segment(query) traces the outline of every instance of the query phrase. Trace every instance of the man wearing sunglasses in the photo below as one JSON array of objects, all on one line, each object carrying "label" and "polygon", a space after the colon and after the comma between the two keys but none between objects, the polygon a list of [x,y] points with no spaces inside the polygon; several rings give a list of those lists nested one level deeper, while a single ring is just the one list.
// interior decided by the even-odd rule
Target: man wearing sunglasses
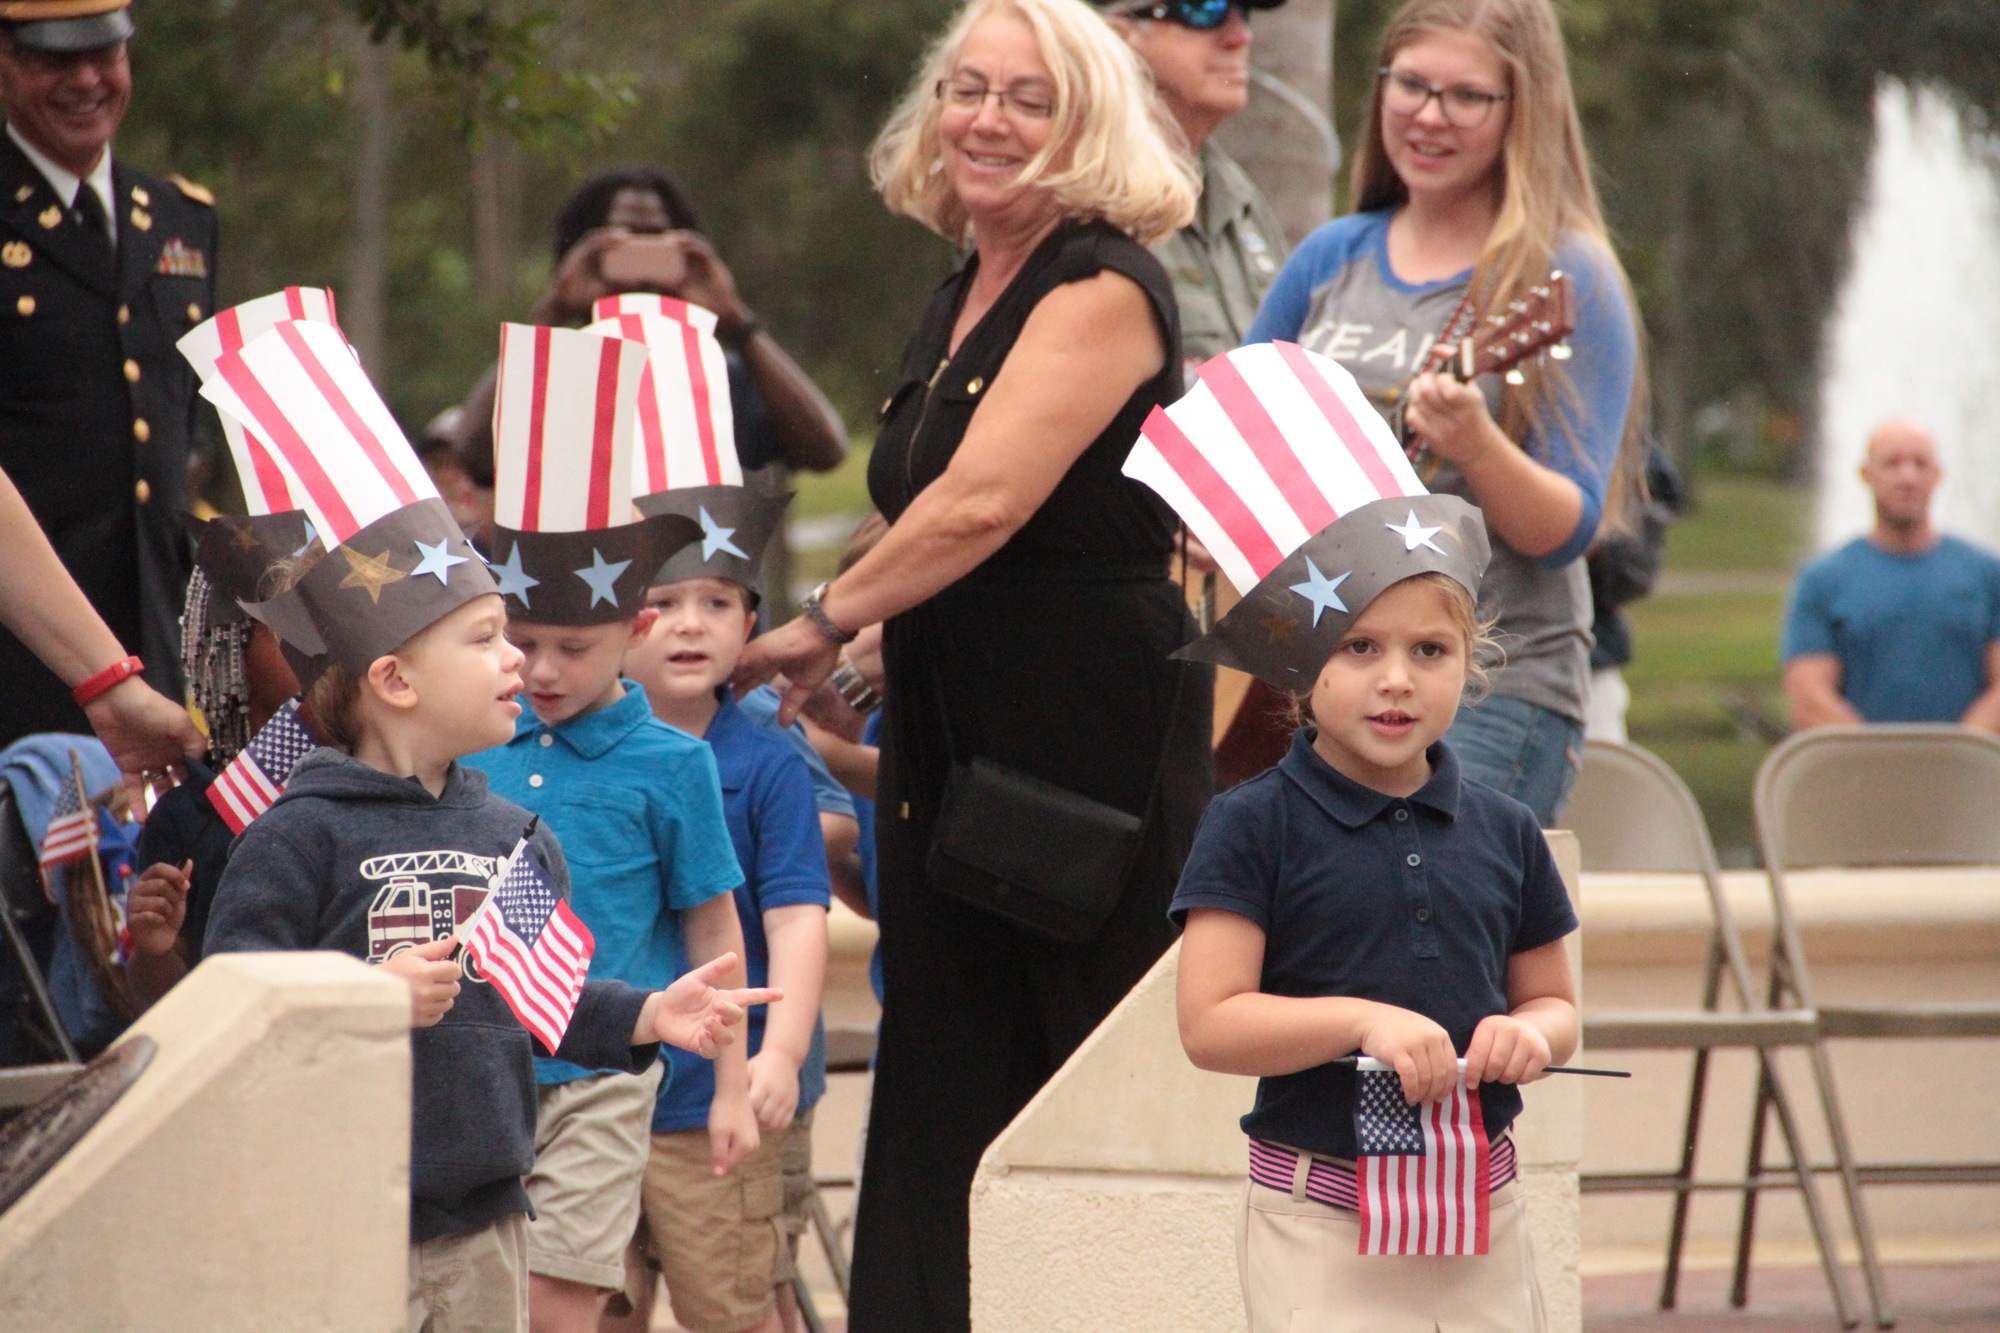
[{"label": "man wearing sunglasses", "polygon": [[1237,163],[1211,141],[1216,128],[1248,105],[1251,38],[1247,10],[1276,8],[1284,0],[1096,0],[1108,20],[1151,68],[1163,102],[1184,133],[1202,169],[1202,200],[1194,222],[1154,248],[1172,280],[1181,318],[1183,350],[1189,369],[1240,345],[1263,297],[1287,255],[1284,233],[1270,206]]}]

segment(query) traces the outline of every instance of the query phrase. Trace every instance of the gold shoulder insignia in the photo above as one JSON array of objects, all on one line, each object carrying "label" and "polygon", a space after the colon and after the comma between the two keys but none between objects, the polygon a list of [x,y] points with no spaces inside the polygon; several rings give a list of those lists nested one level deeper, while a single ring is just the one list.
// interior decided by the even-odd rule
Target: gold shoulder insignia
[{"label": "gold shoulder insignia", "polygon": [[176,173],[170,173],[168,178],[185,196],[205,206],[214,207],[216,202],[213,191]]}]

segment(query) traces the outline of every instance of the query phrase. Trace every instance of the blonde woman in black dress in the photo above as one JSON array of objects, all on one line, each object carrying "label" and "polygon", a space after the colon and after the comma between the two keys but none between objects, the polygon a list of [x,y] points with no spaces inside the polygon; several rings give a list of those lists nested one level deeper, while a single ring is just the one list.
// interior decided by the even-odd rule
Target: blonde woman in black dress
[{"label": "blonde woman in black dress", "polygon": [[[821,592],[811,612],[750,645],[737,684],[784,674],[793,709],[832,671],[839,637],[884,621],[888,698],[879,789],[880,909],[886,1000],[857,1234],[851,1318],[856,1329],[968,1327],[967,1194],[979,1154],[1163,951],[1172,938],[1164,911],[1212,783],[1209,743],[1212,683],[1205,669],[1169,660],[1193,632],[1167,564],[1176,525],[1166,507],[1119,471],[1148,411],[1179,396],[1180,350],[1170,282],[1145,247],[1189,222],[1198,181],[1131,50],[1089,9],[1070,0],[973,0],[943,36],[874,147],[873,173],[888,204],[971,251],[930,304],[885,409],[868,481],[889,528],[871,552]],[[986,758],[1147,819],[1137,861],[1105,926],[1087,943],[1061,944],[941,895],[925,871],[938,805],[953,759]]]}]

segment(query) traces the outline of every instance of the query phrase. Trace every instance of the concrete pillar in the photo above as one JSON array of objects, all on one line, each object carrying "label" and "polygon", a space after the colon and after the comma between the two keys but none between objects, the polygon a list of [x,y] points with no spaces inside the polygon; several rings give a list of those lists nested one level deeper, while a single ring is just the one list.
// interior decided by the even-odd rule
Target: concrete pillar
[{"label": "concrete pillar", "polygon": [[[1254,1099],[1254,1080],[1197,1071],[1180,1048],[1174,1009],[1178,946],[1168,953],[986,1152],[971,1191],[972,1318],[978,1333],[1083,1333],[1112,1328],[1164,1333],[1240,1333],[1245,1326],[1234,1256],[1235,1215],[1244,1190],[1247,1148],[1237,1121]],[[1528,1105],[1516,1136],[1544,1295],[1554,1333],[1581,1333],[1577,1168],[1582,1146],[1582,1110],[1575,1079],[1549,1079],[1524,1090]],[[1574,900],[1580,864],[1574,837],[1557,831],[1549,838]],[[1580,940],[1571,936],[1572,964],[1581,976]]]},{"label": "concrete pillar", "polygon": [[0,1329],[401,1330],[405,1325],[411,1091],[407,988],[350,958],[334,954],[223,955],[206,961],[134,1026],[158,1042],[157,1054],[141,1077],[68,1154],[0,1219]]}]

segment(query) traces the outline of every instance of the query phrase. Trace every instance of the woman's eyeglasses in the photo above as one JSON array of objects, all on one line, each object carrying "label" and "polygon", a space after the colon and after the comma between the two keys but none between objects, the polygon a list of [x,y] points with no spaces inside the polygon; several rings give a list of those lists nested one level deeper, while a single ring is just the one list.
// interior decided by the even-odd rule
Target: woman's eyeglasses
[{"label": "woman's eyeglasses", "polygon": [[1226,22],[1232,9],[1244,11],[1247,18],[1247,7],[1239,0],[1159,0],[1155,3],[1143,3],[1116,11],[1127,17],[1167,21],[1197,31],[1209,31],[1220,27]]},{"label": "woman's eyeglasses", "polygon": [[989,98],[998,98],[1004,111],[1027,120],[1044,121],[1052,118],[1055,108],[1054,93],[1045,85],[1035,81],[1021,81],[996,89],[977,76],[962,75],[940,81],[936,86],[937,97],[953,108],[977,112]]},{"label": "woman's eyeglasses", "polygon": [[1446,123],[1454,128],[1475,129],[1484,124],[1497,104],[1511,99],[1511,94],[1494,92],[1462,85],[1439,87],[1411,75],[1398,73],[1386,67],[1377,71],[1383,85],[1383,106],[1387,111],[1400,116],[1417,116],[1432,98],[1436,98]]}]

